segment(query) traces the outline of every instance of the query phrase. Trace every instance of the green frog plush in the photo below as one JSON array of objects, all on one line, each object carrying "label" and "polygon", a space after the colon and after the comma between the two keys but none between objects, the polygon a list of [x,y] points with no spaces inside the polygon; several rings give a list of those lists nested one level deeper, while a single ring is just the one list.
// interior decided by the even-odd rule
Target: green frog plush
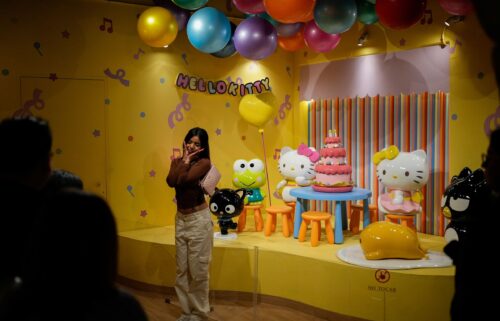
[{"label": "green frog plush", "polygon": [[259,188],[266,184],[266,177],[263,162],[259,159],[253,159],[249,161],[238,159],[233,163],[233,176],[232,181],[234,186],[238,188],[244,188],[250,191],[249,195],[245,199],[245,203],[250,205],[261,204],[266,194]]}]

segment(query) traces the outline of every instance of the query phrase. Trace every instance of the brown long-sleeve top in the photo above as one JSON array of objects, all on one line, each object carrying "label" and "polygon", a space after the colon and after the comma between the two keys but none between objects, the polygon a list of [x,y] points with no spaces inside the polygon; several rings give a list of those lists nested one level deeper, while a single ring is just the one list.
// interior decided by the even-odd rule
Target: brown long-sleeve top
[{"label": "brown long-sleeve top", "polygon": [[205,208],[208,206],[205,200],[203,189],[199,186],[199,182],[207,173],[211,166],[210,160],[206,158],[202,158],[188,164],[184,163],[181,158],[179,158],[172,161],[169,173],[166,179],[168,186],[175,188],[176,194],[177,207],[178,211],[184,214],[189,214]]}]

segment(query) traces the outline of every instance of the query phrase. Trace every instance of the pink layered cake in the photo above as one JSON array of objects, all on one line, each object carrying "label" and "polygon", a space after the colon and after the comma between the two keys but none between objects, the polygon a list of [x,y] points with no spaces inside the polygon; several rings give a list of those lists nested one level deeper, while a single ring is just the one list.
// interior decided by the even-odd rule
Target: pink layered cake
[{"label": "pink layered cake", "polygon": [[348,192],[352,190],[353,184],[351,177],[352,170],[351,166],[347,164],[346,155],[346,151],[343,147],[340,138],[330,131],[328,135],[325,139],[325,146],[320,149],[320,160],[315,166],[316,176],[312,186],[314,190],[324,192]]}]

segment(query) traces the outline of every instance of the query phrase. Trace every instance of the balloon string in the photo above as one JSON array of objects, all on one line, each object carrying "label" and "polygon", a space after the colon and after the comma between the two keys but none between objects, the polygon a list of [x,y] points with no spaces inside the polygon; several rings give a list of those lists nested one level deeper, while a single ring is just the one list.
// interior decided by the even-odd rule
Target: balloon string
[{"label": "balloon string", "polygon": [[268,197],[269,202],[269,206],[272,206],[272,204],[271,200],[272,196],[270,190],[270,184],[268,170],[267,159],[265,146],[264,135],[264,131],[263,129],[259,129],[259,133],[261,134],[262,143],[264,155],[265,169],[267,181]]}]

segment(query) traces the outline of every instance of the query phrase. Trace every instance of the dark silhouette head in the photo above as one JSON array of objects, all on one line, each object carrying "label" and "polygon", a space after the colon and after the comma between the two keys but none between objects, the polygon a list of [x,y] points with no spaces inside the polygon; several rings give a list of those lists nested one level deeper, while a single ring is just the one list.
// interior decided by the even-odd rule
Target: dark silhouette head
[{"label": "dark silhouette head", "polygon": [[63,291],[68,287],[76,289],[83,294],[94,293],[105,293],[110,289],[114,289],[114,284],[117,272],[117,229],[112,212],[106,201],[96,195],[75,189],[66,189],[52,195],[47,201],[35,226],[34,236],[30,249],[26,277],[27,284],[34,284],[36,288],[44,288],[56,291]]},{"label": "dark silhouette head", "polygon": [[184,139],[184,142],[187,144],[192,137],[197,136],[200,140],[200,144],[202,145],[199,147],[204,149],[204,150],[198,154],[200,159],[201,158],[206,158],[210,159],[210,155],[209,142],[208,134],[205,129],[198,127],[196,127],[189,130]]},{"label": "dark silhouette head", "polygon": [[40,118],[30,117],[18,118],[6,118],[0,122],[0,150],[2,155],[0,158],[0,178],[10,180],[37,188],[42,188],[50,173],[50,155],[52,144],[52,137],[50,128],[48,123]]},{"label": "dark silhouette head", "polygon": [[46,183],[43,188],[43,192],[47,195],[52,194],[66,188],[73,188],[83,190],[83,182],[79,176],[74,173],[67,170],[61,169],[54,169],[51,173]]}]

